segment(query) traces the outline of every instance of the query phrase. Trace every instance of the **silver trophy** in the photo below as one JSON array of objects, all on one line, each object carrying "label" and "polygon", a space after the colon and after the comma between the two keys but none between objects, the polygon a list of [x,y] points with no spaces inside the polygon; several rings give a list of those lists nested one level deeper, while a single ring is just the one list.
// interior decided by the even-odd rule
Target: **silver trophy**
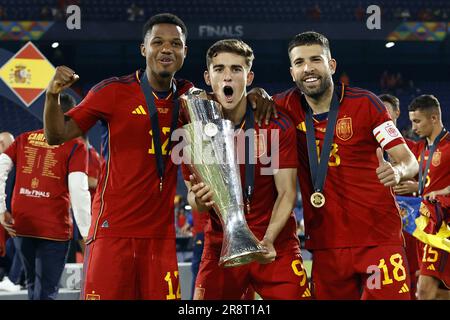
[{"label": "silver trophy", "polygon": [[183,158],[197,178],[197,182],[202,182],[210,186],[213,191],[214,210],[221,222],[223,231],[223,240],[219,265],[225,267],[239,266],[254,261],[257,255],[266,251],[264,247],[260,245],[258,240],[250,230],[245,219],[242,189],[238,163],[236,159],[234,126],[231,121],[224,119],[221,105],[214,101],[206,99],[206,95],[203,90],[196,89],[181,97],[181,112],[187,123],[184,127],[187,146],[183,150]]}]

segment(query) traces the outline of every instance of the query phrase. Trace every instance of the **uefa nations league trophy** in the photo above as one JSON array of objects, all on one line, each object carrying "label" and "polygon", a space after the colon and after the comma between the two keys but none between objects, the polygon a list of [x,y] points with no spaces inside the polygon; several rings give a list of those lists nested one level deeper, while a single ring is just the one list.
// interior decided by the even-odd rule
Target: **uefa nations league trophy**
[{"label": "uefa nations league trophy", "polygon": [[188,145],[183,148],[183,161],[188,164],[191,170],[195,175],[198,182],[203,182],[213,190],[213,207],[221,222],[223,230],[223,241],[219,266],[230,267],[246,264],[255,260],[256,255],[266,251],[248,227],[245,217],[240,175],[236,155],[234,139],[234,124],[229,120],[224,119],[221,105],[213,100],[206,100],[206,93],[199,89],[191,89],[188,94],[181,97],[181,112],[187,123],[184,127],[185,131],[184,136]]}]

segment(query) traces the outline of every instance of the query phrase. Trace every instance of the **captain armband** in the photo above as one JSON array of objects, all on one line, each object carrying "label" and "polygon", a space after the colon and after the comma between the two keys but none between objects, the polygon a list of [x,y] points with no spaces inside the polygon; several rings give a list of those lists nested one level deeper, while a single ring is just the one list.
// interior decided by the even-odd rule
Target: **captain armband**
[{"label": "captain armband", "polygon": [[373,133],[376,139],[382,148],[384,149],[385,146],[394,140],[402,137],[401,133],[399,131],[393,122],[393,121],[389,120],[376,127],[373,131]]}]

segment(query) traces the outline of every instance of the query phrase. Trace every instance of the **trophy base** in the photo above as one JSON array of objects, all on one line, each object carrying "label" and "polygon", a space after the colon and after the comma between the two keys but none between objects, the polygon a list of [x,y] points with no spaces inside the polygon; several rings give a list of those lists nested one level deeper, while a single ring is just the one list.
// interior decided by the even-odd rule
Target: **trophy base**
[{"label": "trophy base", "polygon": [[252,262],[256,260],[257,256],[262,253],[266,253],[266,250],[262,248],[258,250],[250,252],[244,252],[227,257],[224,259],[221,258],[219,261],[219,266],[226,268],[231,267],[235,267],[247,264]]}]

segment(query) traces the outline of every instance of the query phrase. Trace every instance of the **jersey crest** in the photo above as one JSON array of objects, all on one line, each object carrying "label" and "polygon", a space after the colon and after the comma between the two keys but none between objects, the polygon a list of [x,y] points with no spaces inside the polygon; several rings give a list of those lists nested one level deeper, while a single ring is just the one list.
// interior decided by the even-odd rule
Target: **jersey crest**
[{"label": "jersey crest", "polygon": [[344,141],[351,139],[353,135],[352,120],[350,117],[345,117],[337,120],[336,129],[336,134],[338,138]]},{"label": "jersey crest", "polygon": [[433,153],[432,162],[433,166],[436,167],[440,165],[441,161],[441,151],[437,151]]},{"label": "jersey crest", "polygon": [[258,158],[265,154],[267,149],[266,142],[265,138],[263,134],[256,134],[255,132],[254,148],[256,157]]}]

